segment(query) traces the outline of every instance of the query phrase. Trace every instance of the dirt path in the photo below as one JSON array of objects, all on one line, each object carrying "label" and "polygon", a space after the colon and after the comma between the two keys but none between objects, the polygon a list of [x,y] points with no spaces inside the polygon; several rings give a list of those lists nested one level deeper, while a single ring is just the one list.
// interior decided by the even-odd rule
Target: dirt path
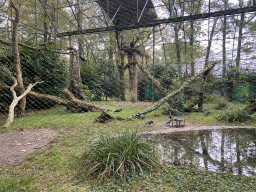
[{"label": "dirt path", "polygon": [[32,129],[27,129],[23,131],[20,131],[16,130],[3,133],[0,134],[0,166],[9,165],[20,164],[24,161],[25,157],[31,153],[32,152],[41,149],[46,148],[47,146],[53,138],[59,134],[59,132],[55,130],[51,129],[44,128],[42,129],[34,129],[30,128]]}]

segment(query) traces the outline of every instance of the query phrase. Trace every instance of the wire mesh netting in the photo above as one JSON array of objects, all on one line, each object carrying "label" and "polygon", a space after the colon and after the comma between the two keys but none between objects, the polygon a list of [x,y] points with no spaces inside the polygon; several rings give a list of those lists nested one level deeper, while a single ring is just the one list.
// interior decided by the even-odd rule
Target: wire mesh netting
[{"label": "wire mesh netting", "polygon": [[[67,106],[67,110],[73,107],[66,102],[57,102],[49,97],[67,98],[63,91],[66,88],[72,92],[76,98],[87,102],[111,100],[119,101],[146,102],[155,102],[178,89],[184,82],[212,63],[217,63],[211,71],[202,78],[197,78],[178,95],[172,98],[173,102],[169,102],[171,111],[178,111],[182,112],[195,107],[203,110],[202,103],[212,101],[220,97],[227,101],[254,102],[256,97],[255,50],[255,1],[233,1],[171,0],[167,1],[153,0],[134,1],[130,0],[121,1],[117,0],[75,0],[34,0],[25,4],[21,10],[21,16],[19,28],[19,53],[24,86],[27,87],[30,83],[41,82],[32,89],[36,93],[27,95],[26,110],[37,110],[51,108],[59,104]],[[7,114],[13,97],[10,88],[17,77],[17,70],[14,66],[14,57],[11,45],[13,32],[12,28],[15,17],[15,11],[8,1],[0,0],[0,28],[1,32],[0,39],[0,79],[1,83],[0,96],[0,114]],[[90,109],[79,109],[79,111],[87,111]],[[215,20],[217,25],[213,26]]]}]

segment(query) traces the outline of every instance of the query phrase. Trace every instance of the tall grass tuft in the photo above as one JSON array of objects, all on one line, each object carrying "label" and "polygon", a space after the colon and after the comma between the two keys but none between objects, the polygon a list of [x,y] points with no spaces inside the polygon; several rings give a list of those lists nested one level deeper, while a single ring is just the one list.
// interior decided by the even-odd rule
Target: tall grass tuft
[{"label": "tall grass tuft", "polygon": [[111,134],[107,135],[101,134],[89,147],[83,155],[82,160],[83,164],[83,169],[80,174],[84,177],[91,177],[99,179],[101,181],[107,178],[112,178],[125,180],[129,177],[135,174],[144,174],[144,172],[151,171],[155,169],[160,166],[160,160],[156,146],[152,139],[147,139],[143,138],[142,134],[135,130],[129,130],[124,133],[120,134]]},{"label": "tall grass tuft", "polygon": [[216,106],[215,104],[214,109],[219,110],[226,108],[227,108],[229,102],[228,101],[226,98],[219,96],[221,97],[217,97],[216,100]]},{"label": "tall grass tuft", "polygon": [[226,109],[222,111],[218,114],[216,118],[219,120],[229,122],[235,123],[244,122],[251,118],[250,117],[243,109],[233,108],[229,108],[231,109]]}]

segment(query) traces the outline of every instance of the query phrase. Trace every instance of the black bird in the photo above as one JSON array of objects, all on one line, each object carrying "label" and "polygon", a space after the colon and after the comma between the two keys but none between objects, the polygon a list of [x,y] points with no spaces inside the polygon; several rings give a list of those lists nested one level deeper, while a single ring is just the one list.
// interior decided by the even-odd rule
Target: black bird
[{"label": "black bird", "polygon": [[168,120],[167,120],[166,124],[170,124],[170,123],[172,120],[171,116],[172,117],[171,115],[170,115]]},{"label": "black bird", "polygon": [[140,116],[141,118],[145,118],[145,114],[141,114]]},{"label": "black bird", "polygon": [[205,116],[210,115],[210,112],[209,111],[205,111],[204,114]]},{"label": "black bird", "polygon": [[46,44],[47,43],[43,43],[38,46],[45,46]]},{"label": "black bird", "polygon": [[130,43],[130,47],[134,47],[134,43],[133,41]]},{"label": "black bird", "polygon": [[154,121],[150,120],[145,123],[148,125],[149,125],[153,123],[153,122]]},{"label": "black bird", "polygon": [[39,45],[40,46],[45,46],[49,44],[52,44],[54,42],[46,42]]},{"label": "black bird", "polygon": [[121,112],[122,110],[123,109],[118,109],[113,112]]},{"label": "black bird", "polygon": [[86,61],[85,58],[84,58],[80,56],[79,57],[82,61]]},{"label": "black bird", "polygon": [[67,47],[67,50],[71,50],[71,51],[76,49],[72,47]]}]

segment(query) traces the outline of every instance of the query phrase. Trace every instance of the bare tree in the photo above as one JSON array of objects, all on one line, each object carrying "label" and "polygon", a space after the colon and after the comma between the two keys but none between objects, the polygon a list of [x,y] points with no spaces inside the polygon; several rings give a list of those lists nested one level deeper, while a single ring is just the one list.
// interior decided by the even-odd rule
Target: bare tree
[{"label": "bare tree", "polygon": [[[28,2],[26,1],[25,3],[21,4],[18,6],[14,4],[12,0],[11,1],[11,7],[13,7],[15,11],[15,19],[13,20],[12,39],[12,47],[14,59],[14,65],[16,76],[17,81],[18,85],[18,91],[21,96],[25,91],[25,87],[24,89],[22,74],[20,61],[20,57],[18,47],[18,31],[20,19],[20,15],[22,7]],[[26,99],[24,96],[19,104],[19,107],[18,116],[21,116],[20,117],[25,115]]]}]

